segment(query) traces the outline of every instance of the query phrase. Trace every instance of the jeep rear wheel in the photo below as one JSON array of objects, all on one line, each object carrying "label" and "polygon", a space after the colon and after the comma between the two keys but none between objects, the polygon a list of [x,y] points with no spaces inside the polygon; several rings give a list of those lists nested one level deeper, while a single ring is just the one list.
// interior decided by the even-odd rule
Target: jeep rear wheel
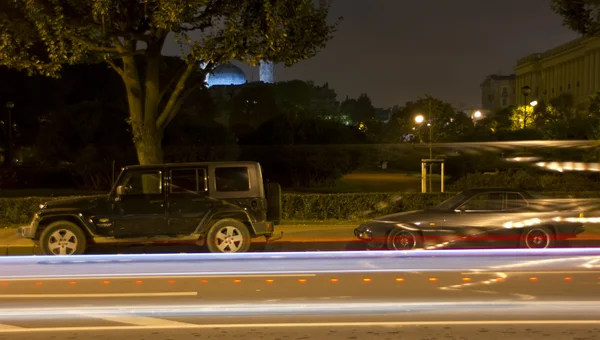
[{"label": "jeep rear wheel", "polygon": [[233,219],[224,219],[215,223],[210,229],[207,235],[206,244],[209,252],[214,253],[233,253],[246,252],[249,250],[251,242],[251,237],[248,228],[240,221]]},{"label": "jeep rear wheel", "polygon": [[40,239],[40,247],[44,255],[75,255],[84,254],[86,247],[86,237],[83,231],[74,223],[66,221],[58,221],[50,224],[42,233]]}]

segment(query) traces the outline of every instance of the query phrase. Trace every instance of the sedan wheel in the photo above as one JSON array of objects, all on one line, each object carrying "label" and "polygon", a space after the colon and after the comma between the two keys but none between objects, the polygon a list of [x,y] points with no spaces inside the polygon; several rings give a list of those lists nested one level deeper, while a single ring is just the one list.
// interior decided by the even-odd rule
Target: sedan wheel
[{"label": "sedan wheel", "polygon": [[524,231],[521,240],[521,247],[533,249],[537,249],[550,248],[554,246],[555,239],[553,233],[548,229],[544,227],[536,227]]},{"label": "sedan wheel", "polygon": [[413,232],[407,230],[399,229],[395,229],[390,232],[387,241],[387,248],[391,250],[410,250],[418,248],[420,243],[419,237]]}]

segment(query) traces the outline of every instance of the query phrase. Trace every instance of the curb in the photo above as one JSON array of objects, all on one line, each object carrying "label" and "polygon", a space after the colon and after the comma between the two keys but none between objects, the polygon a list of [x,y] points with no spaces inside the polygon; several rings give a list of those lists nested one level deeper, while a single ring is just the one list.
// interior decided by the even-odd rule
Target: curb
[{"label": "curb", "polygon": [[[260,243],[254,243],[255,247],[251,252],[304,252],[327,251],[350,251],[365,250],[365,244],[359,241],[340,241],[336,242],[302,241],[281,241],[268,244]],[[199,248],[195,247],[145,247],[134,247],[117,249],[109,248],[102,248],[104,251],[97,253],[92,250],[89,254],[143,254],[148,253],[153,254],[185,252],[190,253],[200,252]],[[22,256],[41,255],[39,247],[33,246],[0,246],[0,257],[5,256]],[[582,248],[600,248],[600,241],[596,240],[571,240],[565,246],[559,248],[569,248],[573,247]],[[178,249],[181,251],[174,251]]]},{"label": "curb", "polygon": [[41,253],[40,249],[36,246],[8,246],[4,245],[4,246],[0,245],[0,256],[14,256],[37,255],[41,255]]}]

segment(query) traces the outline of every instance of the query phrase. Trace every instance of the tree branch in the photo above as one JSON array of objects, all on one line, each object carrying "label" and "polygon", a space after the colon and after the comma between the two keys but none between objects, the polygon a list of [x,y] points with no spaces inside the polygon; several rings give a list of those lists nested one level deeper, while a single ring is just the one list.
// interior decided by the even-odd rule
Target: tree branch
[{"label": "tree branch", "polygon": [[121,78],[124,78],[124,72],[122,68],[117,66],[113,61],[108,58],[105,58],[105,62],[121,76]]},{"label": "tree branch", "polygon": [[185,88],[186,83],[192,73],[193,69],[197,66],[193,63],[189,63],[186,68],[182,75],[177,82],[177,84],[166,105],[156,122],[158,129],[164,129],[168,123],[172,118],[171,116],[177,114],[173,109],[179,97]]},{"label": "tree branch", "polygon": [[172,114],[170,114],[168,120],[164,123],[165,128],[173,119],[176,115],[176,113],[180,111],[181,108],[189,96],[195,92],[197,90],[202,88],[202,83],[199,83],[185,90],[178,99],[174,106],[173,105]]},{"label": "tree branch", "polygon": [[72,34],[66,33],[67,36],[71,39],[80,43],[84,45],[91,51],[96,52],[107,53],[111,53],[118,54],[119,52],[117,48],[118,47],[112,47],[100,46],[88,40]]},{"label": "tree branch", "polygon": [[178,68],[174,75],[173,75],[165,86],[162,90],[159,96],[159,102],[161,102],[166,94],[169,90],[176,82],[176,81],[182,77],[186,70],[187,70],[188,66],[184,61],[182,65]]}]

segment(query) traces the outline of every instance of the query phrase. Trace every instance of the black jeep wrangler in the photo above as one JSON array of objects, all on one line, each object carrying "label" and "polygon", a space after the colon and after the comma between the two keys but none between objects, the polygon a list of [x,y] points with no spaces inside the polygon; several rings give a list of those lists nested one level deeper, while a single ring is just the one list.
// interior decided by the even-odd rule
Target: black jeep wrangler
[{"label": "black jeep wrangler", "polygon": [[264,184],[260,165],[255,162],[213,162],[209,163],[188,163],[145,166],[129,166],[123,169],[110,193],[105,195],[51,201],[42,205],[28,226],[19,227],[18,232],[20,237],[32,239],[46,255],[63,255],[84,254],[88,245],[124,245],[193,244],[204,247],[210,252],[245,252],[249,250],[252,238],[262,236],[269,240],[273,235],[275,225],[279,224],[281,212],[281,187],[275,183]]}]

